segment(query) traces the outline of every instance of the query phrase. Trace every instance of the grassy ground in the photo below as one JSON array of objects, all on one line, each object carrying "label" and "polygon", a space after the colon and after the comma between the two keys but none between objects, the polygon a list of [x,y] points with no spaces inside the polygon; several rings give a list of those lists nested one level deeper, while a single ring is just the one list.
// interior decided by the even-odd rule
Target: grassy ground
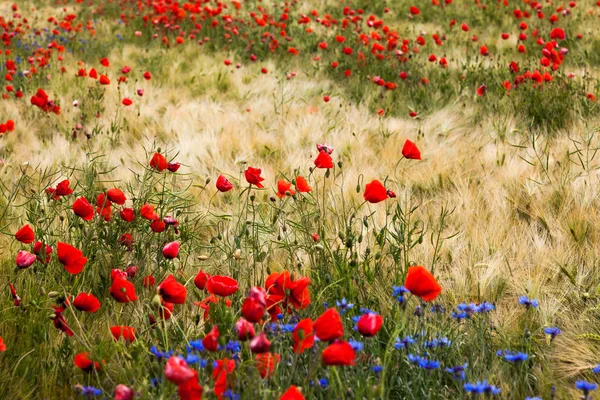
[{"label": "grassy ground", "polygon": [[[588,94],[599,96],[599,7],[592,1],[542,4],[546,17],[540,20],[526,3],[506,6],[490,1],[485,10],[470,2],[456,1],[443,7],[424,3],[419,14],[409,18],[409,2],[291,2],[287,28],[237,22],[242,33],[229,41],[222,15],[238,15],[247,22],[260,5],[277,22],[284,11],[279,3],[247,2],[236,12],[233,2],[217,19],[220,25],[210,29],[210,17],[193,22],[188,17],[152,26],[141,18],[154,12],[146,5],[136,14],[134,2],[97,2],[51,6],[44,2],[18,2],[18,12],[30,20],[0,56],[2,75],[7,73],[5,62],[19,56],[18,73],[28,69],[26,58],[62,36],[67,52],[50,51],[48,66],[6,82],[25,94],[20,100],[9,91],[0,108],[0,121],[15,120],[15,130],[0,137],[0,290],[0,333],[8,349],[0,357],[0,398],[76,398],[76,383],[100,387],[109,398],[117,383],[130,384],[141,398],[173,398],[177,386],[166,382],[151,390],[151,378],[163,375],[163,367],[147,353],[151,345],[182,352],[187,342],[205,335],[207,323],[194,302],[206,297],[191,282],[199,270],[236,277],[241,286],[231,310],[216,308],[213,318],[229,334],[249,287],[262,284],[268,272],[289,270],[311,278],[312,307],[298,312],[299,318],[318,317],[326,300],[331,306],[343,297],[386,317],[380,341],[368,343],[369,360],[350,368],[311,370],[314,359],[292,359],[289,338],[275,340],[284,360],[271,380],[252,386],[252,357],[244,348],[232,390],[246,397],[278,398],[291,383],[302,387],[306,398],[467,398],[461,383],[444,376],[443,368],[469,360],[468,382],[486,379],[501,388],[504,398],[549,397],[555,385],[560,399],[577,397],[574,380],[599,380],[589,369],[598,363],[600,275],[597,271],[600,230],[598,109]],[[177,306],[172,319],[152,328],[147,320],[154,293],[135,281],[139,303],[119,305],[109,296],[110,269],[137,265],[160,281],[171,271],[188,287],[188,303]],[[181,231],[153,234],[139,217],[131,227],[114,220],[107,224],[97,217],[87,225],[71,212],[72,200],[82,195],[92,202],[100,191],[114,187],[123,189],[137,211],[146,201],[179,220]],[[409,61],[400,64],[394,48],[380,61],[356,41],[360,33],[383,32],[360,23],[360,29],[319,25],[310,10],[342,20],[345,5],[381,19],[402,38],[410,39]],[[437,301],[447,309],[448,318],[407,323],[418,300],[401,309],[391,295],[392,285],[402,285],[409,264],[431,268],[444,289]],[[423,330],[452,338],[454,349],[436,355],[444,364],[433,374],[415,372],[404,356],[389,356],[396,334]],[[47,295],[54,291],[64,295],[92,291],[103,304],[98,314],[86,315],[70,308],[64,313],[76,335],[69,339],[47,319],[55,300]],[[27,247],[14,240],[14,232],[28,222],[39,238],[54,247],[53,261],[22,270],[15,269],[15,255]],[[556,71],[540,66],[541,48],[531,36],[535,28],[546,41],[553,27],[565,28],[568,37],[558,46],[570,49]],[[59,240],[81,248],[89,259],[84,274],[69,277],[54,256]],[[462,326],[448,315],[458,302],[494,303],[497,309],[485,318]],[[291,180],[299,174],[308,177],[313,190],[301,200],[272,200],[279,179]],[[518,61],[521,75],[527,70],[549,71],[555,79],[538,87],[529,81],[507,92],[501,82],[515,80],[507,65]],[[35,30],[50,26],[49,15],[61,20],[69,13],[77,14],[75,23],[94,26],[76,33],[63,27],[53,38],[35,37]],[[379,204],[363,204],[364,185],[377,178],[398,195]],[[106,361],[102,373],[84,374],[73,366],[73,354],[85,350]],[[317,143],[331,143],[336,167],[327,177],[313,165]],[[177,174],[159,174],[148,168],[148,160],[158,149],[182,165]],[[60,203],[47,200],[43,190],[68,177],[76,194]],[[43,112],[28,101],[39,87],[61,105],[61,115]],[[136,325],[139,337],[133,344],[113,343],[108,327],[114,325]],[[249,166],[261,168],[265,186],[251,201],[243,172]],[[498,348],[528,352],[528,362],[509,366],[495,355]],[[163,244],[176,239],[183,244],[178,261],[170,264],[159,254]],[[103,86],[90,78],[76,77],[80,67],[108,74],[112,84]],[[406,138],[417,143],[423,161],[400,159]],[[276,52],[260,43],[266,31],[277,35],[283,28],[292,41],[279,37]],[[516,51],[520,21],[529,24],[526,55]],[[233,193],[217,194],[213,183],[223,173],[235,186]],[[126,230],[134,235],[137,245],[132,253],[122,250],[118,239]],[[517,301],[523,295],[540,300],[537,310],[525,310]],[[558,326],[563,332],[549,344],[541,328]],[[210,372],[199,379],[207,397],[214,396]],[[7,283],[13,282],[24,302],[14,308]],[[314,389],[309,383],[326,375],[330,382],[328,391]],[[8,2],[0,3],[3,19],[17,20]],[[375,75],[398,86],[387,91],[373,83]],[[385,365],[384,377],[368,374],[371,364]],[[447,69],[427,60],[431,54],[448,59]],[[533,17],[515,20],[514,8],[532,11]],[[310,234],[318,231],[326,250],[314,247]],[[131,67],[125,83],[116,84],[124,65]],[[445,37],[442,47],[433,43],[433,33]],[[572,10],[568,17],[555,9],[561,5]],[[419,34],[428,40],[424,47],[414,43]],[[351,57],[341,53],[346,44],[355,50]],[[310,24],[297,24],[302,14],[310,16]],[[183,30],[184,43],[176,44],[177,30]],[[483,83],[488,89],[483,97],[475,93]],[[361,49],[367,54],[364,62],[354,58]],[[554,26],[547,20],[553,13],[560,17]],[[344,45],[334,39],[342,33],[348,38]],[[99,65],[104,56],[111,62],[109,68]],[[122,106],[124,97],[133,99],[132,106]],[[290,45],[299,51],[298,57],[287,52]],[[346,320],[348,336],[357,335]],[[479,54],[484,43],[491,55]],[[326,52],[316,45],[326,40]],[[150,70],[152,80],[141,77]]]}]

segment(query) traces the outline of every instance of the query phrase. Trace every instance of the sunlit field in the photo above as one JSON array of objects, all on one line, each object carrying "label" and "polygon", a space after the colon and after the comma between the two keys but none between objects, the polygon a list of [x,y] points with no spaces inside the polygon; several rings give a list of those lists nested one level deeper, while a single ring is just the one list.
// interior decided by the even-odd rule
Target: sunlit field
[{"label": "sunlit field", "polygon": [[600,374],[600,1],[435,0],[427,1],[308,1],[36,0],[0,4],[0,399],[488,399],[594,399]]}]

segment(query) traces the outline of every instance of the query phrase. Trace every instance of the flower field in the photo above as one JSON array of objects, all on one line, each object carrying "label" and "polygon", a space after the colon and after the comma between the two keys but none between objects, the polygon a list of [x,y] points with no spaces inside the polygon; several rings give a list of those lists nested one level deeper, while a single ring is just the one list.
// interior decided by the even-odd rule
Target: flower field
[{"label": "flower field", "polygon": [[318,1],[222,0],[12,0],[0,4],[0,399],[488,399],[592,399],[600,389],[600,184],[600,2],[543,0]]}]

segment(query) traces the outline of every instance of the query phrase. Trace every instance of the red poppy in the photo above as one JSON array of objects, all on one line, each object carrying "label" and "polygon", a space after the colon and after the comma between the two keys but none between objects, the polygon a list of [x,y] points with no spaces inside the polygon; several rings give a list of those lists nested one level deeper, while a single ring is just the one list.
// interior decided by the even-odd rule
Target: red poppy
[{"label": "red poppy", "polygon": [[277,191],[276,195],[281,199],[285,198],[288,194],[292,197],[295,193],[295,192],[291,187],[291,183],[284,180],[279,180],[277,183]]},{"label": "red poppy", "polygon": [[57,255],[60,263],[62,263],[67,271],[71,274],[79,274],[83,269],[87,261],[87,258],[83,256],[82,252],[76,248],[66,243],[59,242],[57,246]]},{"label": "red poppy", "polygon": [[68,336],[71,337],[75,334],[69,327],[63,314],[62,314],[66,308],[62,307],[53,306],[54,314],[53,323],[55,327],[60,330]]},{"label": "red poppy", "polygon": [[97,70],[96,72],[95,68],[92,68],[89,72],[89,77],[93,79],[97,79],[98,77]]},{"label": "red poppy", "polygon": [[153,221],[152,222],[150,225],[151,230],[155,233],[160,233],[164,231],[165,231],[166,227],[165,223],[159,219],[157,219]]},{"label": "red poppy", "polygon": [[364,195],[364,199],[370,203],[376,204],[388,198],[387,190],[379,180],[373,180],[372,182],[367,184],[365,188]]},{"label": "red poppy", "polygon": [[179,253],[180,246],[178,242],[174,241],[166,244],[165,245],[162,250],[162,253],[165,258],[169,259],[173,259],[177,257],[178,257]]},{"label": "red poppy", "polygon": [[281,355],[268,352],[266,353],[257,354],[255,358],[255,364],[262,379],[267,378],[272,376],[277,365],[281,359]]},{"label": "red poppy", "polygon": [[550,38],[556,40],[564,40],[566,39],[566,35],[564,30],[561,28],[553,28],[550,34]]},{"label": "red poppy", "polygon": [[197,288],[201,290],[205,290],[207,282],[210,277],[210,275],[201,270],[200,270],[196,276],[194,280],[194,283]]},{"label": "red poppy", "polygon": [[15,233],[15,236],[16,240],[22,243],[27,244],[33,243],[35,239],[33,230],[32,229],[29,224],[26,224]]},{"label": "red poppy", "polygon": [[150,166],[154,169],[160,172],[164,171],[166,169],[168,164],[166,159],[165,156],[160,153],[156,152],[153,156],[150,161]]},{"label": "red poppy", "polygon": [[184,384],[195,376],[194,371],[190,368],[188,366],[185,360],[177,356],[170,357],[165,366],[165,377],[171,382],[177,385],[181,385]]},{"label": "red poppy", "polygon": [[109,328],[116,342],[122,337],[126,342],[130,343],[136,340],[136,329],[132,327],[128,326],[113,326]]},{"label": "red poppy", "polygon": [[109,85],[111,82],[109,78],[106,75],[102,74],[101,73],[99,80],[100,84],[103,85]]},{"label": "red poppy", "polygon": [[94,313],[100,309],[101,305],[98,299],[92,294],[81,293],[76,296],[73,302],[73,306],[78,310],[86,312]]},{"label": "red poppy", "polygon": [[129,233],[125,233],[119,238],[119,243],[128,249],[128,251],[132,251],[134,240],[131,234]]},{"label": "red poppy", "polygon": [[125,271],[118,269],[112,269],[111,272],[111,280],[113,280],[113,281],[117,278],[121,278],[127,280],[128,276],[128,275]]},{"label": "red poppy", "polygon": [[356,355],[354,350],[351,345],[344,341],[338,340],[327,347],[322,353],[322,360],[325,365],[332,366],[348,366],[355,365],[355,361]]},{"label": "red poppy", "polygon": [[217,178],[216,185],[217,189],[221,192],[227,192],[232,189],[233,189],[233,185],[232,183],[228,181],[226,177],[222,175],[218,175],[220,176]]},{"label": "red poppy", "polygon": [[206,285],[206,289],[208,292],[219,296],[226,297],[234,293],[238,290],[238,282],[234,279],[230,277],[224,276],[211,276],[208,280]]},{"label": "red poppy", "polygon": [[163,297],[164,301],[176,304],[182,304],[185,302],[187,291],[185,286],[176,281],[175,277],[171,273],[158,287],[158,293]]},{"label": "red poppy", "polygon": [[94,214],[94,210],[93,206],[89,203],[87,199],[81,197],[76,199],[72,205],[72,209],[77,216],[81,217],[84,221],[89,221],[93,218]]},{"label": "red poppy", "polygon": [[309,349],[313,347],[315,338],[314,331],[314,325],[312,319],[309,318],[301,320],[294,329],[293,334],[293,351],[297,354],[301,354],[305,349]]},{"label": "red poppy", "polygon": [[476,90],[476,92],[477,96],[481,97],[485,95],[487,91],[487,86],[485,85],[480,85]]},{"label": "red poppy", "polygon": [[415,6],[410,6],[410,9],[409,10],[412,15],[419,15],[420,13],[420,9]]},{"label": "red poppy", "polygon": [[18,307],[19,306],[21,302],[21,298],[19,297],[15,288],[13,284],[9,282],[9,286],[11,294],[11,298],[12,296],[14,306]]},{"label": "red poppy", "polygon": [[132,222],[135,218],[135,211],[131,208],[124,208],[119,212],[120,216],[124,221],[128,222]]},{"label": "red poppy", "polygon": [[37,258],[36,255],[35,255],[23,250],[20,250],[17,254],[16,260],[16,264],[18,268],[23,269],[29,268],[35,262]]},{"label": "red poppy", "polygon": [[310,284],[310,278],[304,277],[293,282],[288,271],[281,273],[272,273],[267,278],[265,284],[267,295],[267,310],[271,315],[272,319],[276,319],[277,314],[281,312],[280,305],[287,309],[290,305],[300,310],[306,308],[310,303],[310,293],[307,286]]},{"label": "red poppy", "polygon": [[421,160],[421,155],[419,150],[413,142],[407,139],[404,144],[402,151],[403,156],[408,159],[412,159]]},{"label": "red poppy", "polygon": [[198,375],[197,371],[193,370],[193,377],[186,381],[185,383],[178,385],[178,393],[180,400],[201,400],[202,396],[203,390],[198,381]]},{"label": "red poppy", "polygon": [[135,393],[132,389],[127,386],[123,384],[120,384],[116,386],[114,400],[133,400],[135,395]]},{"label": "red poppy", "polygon": [[209,333],[202,339],[202,343],[205,349],[209,351],[213,351],[214,352],[218,350],[218,344],[219,332],[218,328],[215,324]]},{"label": "red poppy", "polygon": [[142,281],[143,286],[146,288],[154,286],[155,282],[155,280],[153,276],[149,275],[145,277],[144,277]]},{"label": "red poppy", "polygon": [[288,388],[288,390],[280,396],[280,400],[305,400],[305,398],[295,385],[293,385]]},{"label": "red poppy", "polygon": [[112,214],[112,204],[110,200],[103,194],[105,193],[101,193],[97,196],[96,203],[96,212],[103,217],[105,221],[110,221]]},{"label": "red poppy", "polygon": [[110,292],[111,296],[118,302],[122,303],[126,303],[137,300],[136,292],[135,291],[135,287],[132,283],[125,279],[121,277],[116,277],[111,285]]},{"label": "red poppy", "polygon": [[237,336],[240,341],[245,341],[250,339],[254,337],[255,333],[254,326],[252,323],[241,317],[240,317],[235,325]]},{"label": "red poppy", "polygon": [[2,352],[6,351],[7,348],[2,337],[0,337],[0,352]]},{"label": "red poppy", "polygon": [[334,166],[331,155],[330,154],[324,151],[320,151],[318,156],[317,157],[314,161],[315,166],[318,168],[325,169],[329,169],[334,167]]},{"label": "red poppy", "polygon": [[100,370],[100,364],[90,359],[87,352],[83,352],[75,355],[74,360],[74,365],[81,369],[83,372],[89,373],[95,370]]},{"label": "red poppy", "polygon": [[73,193],[73,190],[69,187],[70,185],[70,181],[68,180],[64,180],[60,182],[59,182],[56,187],[53,191],[54,199],[57,199],[63,196],[65,196],[69,195]]},{"label": "red poppy", "polygon": [[442,288],[431,273],[421,266],[416,266],[412,267],[409,267],[404,286],[414,295],[418,296],[425,301],[431,301],[438,297],[442,290]]},{"label": "red poppy", "polygon": [[297,176],[296,179],[295,185],[297,191],[303,193],[307,193],[311,191],[311,187],[308,184],[305,178],[301,176]]},{"label": "red poppy", "polygon": [[109,67],[110,63],[109,65],[109,60],[105,57],[100,60],[100,64],[106,67]]},{"label": "red poppy", "polygon": [[224,358],[226,359],[218,360],[216,362],[216,367],[213,369],[212,376],[215,383],[214,386],[214,392],[217,397],[220,398],[226,390],[228,386],[228,376],[234,372],[235,368],[235,361],[231,360]]},{"label": "red poppy", "polygon": [[381,327],[383,322],[383,317],[375,313],[367,313],[362,316],[358,321],[357,328],[360,334],[365,337],[370,337],[375,336]]},{"label": "red poppy", "polygon": [[159,312],[159,317],[163,319],[163,320],[167,320],[171,318],[173,312],[174,306],[174,304],[169,302],[165,302],[165,301],[161,299],[161,306]]},{"label": "red poppy", "polygon": [[123,205],[124,204],[126,200],[126,196],[125,195],[121,190],[117,188],[114,188],[107,191],[107,196],[110,201],[115,203],[119,205]]},{"label": "red poppy", "polygon": [[261,332],[260,334],[252,338],[252,339],[249,343],[249,347],[252,353],[256,354],[265,353],[269,351],[271,343],[264,332]]},{"label": "red poppy", "polygon": [[344,334],[344,328],[338,311],[334,308],[330,308],[314,321],[314,331],[317,337],[322,341],[327,341],[331,342],[342,337]]},{"label": "red poppy", "polygon": [[258,168],[248,167],[244,174],[246,179],[249,184],[253,184],[258,188],[264,188],[264,187],[261,182],[264,181],[264,178],[260,176],[262,171]]},{"label": "red poppy", "polygon": [[133,104],[133,101],[131,99],[127,98],[123,98],[122,103],[125,106],[129,106]]},{"label": "red poppy", "polygon": [[140,212],[140,214],[143,218],[148,220],[153,221],[159,218],[159,217],[154,211],[154,206],[151,205],[147,203],[146,203],[141,207]]},{"label": "red poppy", "polygon": [[262,288],[258,287],[254,287],[250,289],[250,293],[243,303],[241,312],[243,317],[247,320],[251,322],[259,322],[263,317],[266,310],[266,294]]}]

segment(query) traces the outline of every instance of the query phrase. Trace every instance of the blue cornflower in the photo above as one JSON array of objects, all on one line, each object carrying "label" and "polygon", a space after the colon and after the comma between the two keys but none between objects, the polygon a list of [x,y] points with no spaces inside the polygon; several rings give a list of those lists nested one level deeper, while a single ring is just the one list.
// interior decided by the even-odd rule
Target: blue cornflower
[{"label": "blue cornflower", "polygon": [[82,395],[87,396],[98,396],[102,394],[102,390],[98,388],[96,388],[92,386],[81,386],[80,388]]},{"label": "blue cornflower", "polygon": [[378,374],[379,373],[384,369],[383,366],[377,365],[375,365],[371,367],[371,369],[374,373]]},{"label": "blue cornflower", "polygon": [[465,312],[452,312],[451,316],[460,322],[461,320],[469,318],[468,314]]},{"label": "blue cornflower", "polygon": [[170,358],[173,353],[173,351],[171,350],[167,352],[162,352],[158,350],[156,346],[152,346],[149,350],[151,353],[155,355],[158,359],[165,358]]},{"label": "blue cornflower", "polygon": [[457,306],[457,310],[461,312],[466,313],[468,317],[472,316],[473,314],[477,312],[477,307],[478,306],[473,303],[468,304],[464,303],[462,303]]},{"label": "blue cornflower", "polygon": [[205,350],[204,346],[202,342],[202,340],[196,340],[189,342],[188,351],[188,353],[192,349],[196,351],[201,352]]},{"label": "blue cornflower", "polygon": [[405,299],[405,295],[410,293],[408,289],[407,289],[403,286],[393,286],[392,289],[392,295],[400,304],[404,303]]},{"label": "blue cornflower", "polygon": [[150,382],[153,387],[156,387],[161,384],[162,380],[162,378],[160,377],[153,377]]},{"label": "blue cornflower", "polygon": [[592,372],[594,372],[596,374],[600,374],[600,364],[597,364],[596,366],[592,368]]},{"label": "blue cornflower", "polygon": [[520,352],[515,352],[505,351],[503,354],[503,358],[507,361],[513,363],[517,363],[528,360],[528,354]]},{"label": "blue cornflower", "polygon": [[226,345],[225,349],[228,351],[230,351],[232,353],[237,353],[241,351],[241,346],[239,341],[232,341],[230,340]]},{"label": "blue cornflower", "polygon": [[592,391],[596,389],[598,385],[595,383],[588,382],[583,380],[580,380],[576,382],[576,388],[582,391],[584,395],[585,396],[586,396]]},{"label": "blue cornflower", "polygon": [[407,357],[408,361],[413,364],[418,364],[421,359],[422,359],[420,356],[411,354],[408,354]]},{"label": "blue cornflower", "polygon": [[428,370],[438,369],[440,366],[440,362],[438,361],[421,358],[418,362],[419,367],[423,369]]},{"label": "blue cornflower", "polygon": [[436,304],[430,307],[430,311],[433,313],[438,313],[442,314],[445,313],[446,309],[440,304]]},{"label": "blue cornflower", "polygon": [[207,367],[207,360],[203,359],[201,359],[200,362],[200,367],[203,368],[203,369]]},{"label": "blue cornflower", "polygon": [[282,320],[284,318],[284,314],[283,313],[279,313],[278,315],[277,313],[277,318],[278,320]]},{"label": "blue cornflower", "polygon": [[539,305],[538,300],[536,299],[529,299],[527,296],[523,295],[524,296],[520,296],[518,300],[520,304],[525,306],[528,310],[530,307],[537,308]]},{"label": "blue cornflower", "polygon": [[344,298],[340,301],[336,301],[336,306],[340,309],[340,313],[343,314],[354,306],[354,304],[350,303],[349,304],[345,298]]},{"label": "blue cornflower", "polygon": [[325,378],[318,379],[320,380],[318,382],[321,388],[325,389],[327,388],[329,383],[328,382],[327,378],[323,377]]},{"label": "blue cornflower", "polygon": [[563,332],[557,327],[549,327],[544,329],[544,332],[552,338],[550,339],[554,339],[557,336]]},{"label": "blue cornflower", "polygon": [[185,359],[186,363],[190,364],[194,364],[200,362],[200,358],[198,355],[194,354],[188,354],[186,358]]},{"label": "blue cornflower", "polygon": [[452,367],[446,367],[445,371],[452,374],[453,375],[455,379],[461,380],[465,380],[465,370],[468,366],[468,363],[465,363],[465,364]]},{"label": "blue cornflower", "polygon": [[476,312],[481,313],[485,313],[490,312],[496,309],[494,305],[493,304],[486,301],[482,302],[477,308]]},{"label": "blue cornflower", "polygon": [[411,345],[415,343],[415,339],[411,336],[407,336],[403,339],[397,338],[393,348],[395,348],[399,350],[402,349],[407,348]]},{"label": "blue cornflower", "polygon": [[449,347],[451,343],[451,342],[448,338],[444,337],[442,338],[437,338],[430,341],[425,341],[424,343],[424,347],[429,348],[445,347]]},{"label": "blue cornflower", "polygon": [[223,397],[227,399],[234,400],[238,400],[241,398],[240,394],[234,393],[234,392],[230,390],[226,390],[223,394]]},{"label": "blue cornflower", "polygon": [[476,383],[468,383],[464,384],[464,389],[468,392],[476,394],[487,394],[498,395],[500,392],[500,388],[494,387],[496,386],[491,385],[486,381],[479,381]]},{"label": "blue cornflower", "polygon": [[361,342],[351,340],[348,342],[355,352],[362,351],[364,347],[364,344]]},{"label": "blue cornflower", "polygon": [[295,324],[282,324],[280,327],[281,332],[285,333],[289,333],[293,332],[294,328],[295,328]]},{"label": "blue cornflower", "polygon": [[525,400],[544,400],[540,397],[526,397]]}]

